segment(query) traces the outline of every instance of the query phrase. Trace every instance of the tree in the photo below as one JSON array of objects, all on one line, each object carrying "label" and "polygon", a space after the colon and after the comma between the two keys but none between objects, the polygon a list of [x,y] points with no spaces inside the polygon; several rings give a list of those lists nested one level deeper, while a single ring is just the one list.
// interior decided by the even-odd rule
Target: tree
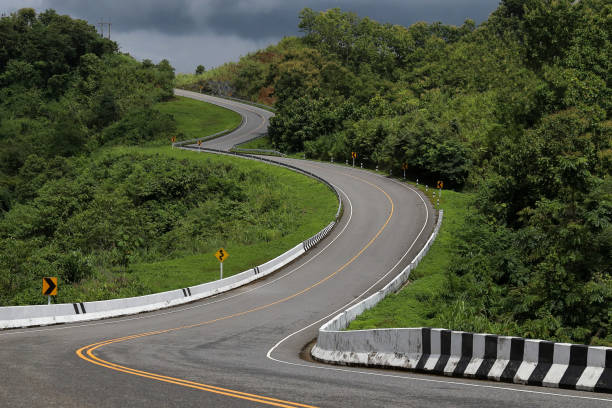
[{"label": "tree", "polygon": [[206,71],[204,66],[200,64],[200,65],[197,66],[195,72],[196,75],[200,75],[204,73]]}]

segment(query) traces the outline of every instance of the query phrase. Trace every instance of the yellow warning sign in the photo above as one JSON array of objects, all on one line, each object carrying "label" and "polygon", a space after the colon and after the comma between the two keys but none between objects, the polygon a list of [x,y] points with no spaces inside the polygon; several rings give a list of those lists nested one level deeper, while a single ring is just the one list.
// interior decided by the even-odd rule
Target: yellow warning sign
[{"label": "yellow warning sign", "polygon": [[42,281],[42,294],[45,295],[52,296],[56,296],[57,294],[57,277],[44,277]]},{"label": "yellow warning sign", "polygon": [[443,181],[437,181],[437,187],[438,189],[442,189],[444,184]]},{"label": "yellow warning sign", "polygon": [[215,257],[222,263],[230,255],[222,248],[215,253]]}]

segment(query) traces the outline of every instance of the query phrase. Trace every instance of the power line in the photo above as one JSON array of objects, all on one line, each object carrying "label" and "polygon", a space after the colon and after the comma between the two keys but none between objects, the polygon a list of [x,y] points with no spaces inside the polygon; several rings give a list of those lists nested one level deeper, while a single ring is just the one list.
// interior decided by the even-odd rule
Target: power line
[{"label": "power line", "polygon": [[103,38],[104,36],[104,26],[107,26],[108,28],[108,38],[110,41],[111,35],[111,28],[112,22],[111,24],[110,20],[106,22],[101,19],[98,25],[100,28],[100,33]]}]

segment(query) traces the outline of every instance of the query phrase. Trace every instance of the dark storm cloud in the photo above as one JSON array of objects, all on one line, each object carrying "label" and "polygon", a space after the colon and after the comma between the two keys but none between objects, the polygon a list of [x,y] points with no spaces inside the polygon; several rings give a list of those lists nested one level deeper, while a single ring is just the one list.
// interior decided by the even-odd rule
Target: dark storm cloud
[{"label": "dark storm cloud", "polygon": [[239,9],[227,7],[227,0],[216,0],[218,7],[214,8],[207,22],[209,28],[216,33],[225,34],[235,34],[243,37],[258,38],[298,34],[299,11],[305,7],[320,11],[338,7],[345,11],[354,12],[361,17],[367,16],[379,22],[397,24],[408,26],[418,21],[436,22],[440,21],[446,24],[461,25],[468,17],[479,23],[485,20],[488,16],[498,5],[498,0],[409,0],[399,1],[395,0],[363,1],[331,1],[327,0],[309,1],[292,1],[280,2],[276,7],[267,9]]},{"label": "dark storm cloud", "polygon": [[147,58],[156,61],[167,58],[178,72],[192,72],[198,64],[204,64],[208,68],[220,65],[229,61],[236,61],[241,56],[276,42],[284,36],[298,34],[298,13],[306,6],[318,11],[338,7],[345,11],[352,11],[363,17],[367,16],[379,22],[408,26],[418,21],[423,21],[459,25],[468,17],[480,24],[498,5],[498,0],[318,0],[312,1],[300,0],[0,0],[0,13],[11,13],[23,7],[33,7],[39,12],[52,7],[59,13],[86,20],[93,25],[102,19],[112,21],[112,38],[119,43],[120,49],[139,59]]},{"label": "dark storm cloud", "polygon": [[61,14],[65,13],[88,20],[91,24],[95,24],[102,19],[106,21],[111,21],[113,30],[120,32],[127,32],[141,30],[151,30],[173,35],[192,33],[198,31],[198,22],[199,18],[191,13],[191,5],[198,2],[187,0],[171,0],[167,1],[157,0],[109,0],[105,1],[97,0],[49,0],[44,2],[45,8],[51,8],[57,10]]},{"label": "dark storm cloud", "polygon": [[344,11],[354,11],[360,16],[367,16],[377,21],[405,25],[409,25],[417,21],[439,22],[460,25],[467,18],[472,18],[478,23],[484,20],[498,5],[498,0],[417,0],[341,1],[319,0],[311,1],[245,0],[49,0],[44,2],[46,6],[84,18],[92,23],[97,22],[100,18],[111,19],[114,31],[127,32],[142,30],[155,31],[171,35],[177,35],[199,33],[210,33],[235,36],[252,39],[271,38],[298,34],[298,14],[302,8],[309,7],[315,10],[324,10],[338,6]]}]

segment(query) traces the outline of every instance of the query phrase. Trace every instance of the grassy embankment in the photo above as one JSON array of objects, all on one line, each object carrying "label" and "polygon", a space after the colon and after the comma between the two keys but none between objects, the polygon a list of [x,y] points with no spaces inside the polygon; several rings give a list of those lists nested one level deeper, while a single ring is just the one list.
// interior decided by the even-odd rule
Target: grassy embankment
[{"label": "grassy embankment", "polygon": [[[219,263],[213,255],[218,247],[223,247],[230,255],[224,263],[224,277],[230,276],[260,264],[279,255],[317,232],[333,219],[337,206],[337,202],[333,193],[323,184],[307,177],[285,169],[256,162],[235,158],[160,148],[137,149],[147,154],[159,154],[178,159],[187,159],[213,165],[224,163],[240,167],[245,172],[258,171],[264,173],[269,180],[273,179],[277,182],[276,189],[282,191],[283,205],[294,210],[296,216],[289,234],[249,245],[241,244],[238,236],[225,240],[210,240],[200,253],[157,262],[136,264],[131,267],[132,273],[152,292],[169,290],[219,279]],[[240,116],[229,110],[188,98],[179,97],[175,100],[157,105],[160,111],[174,115],[180,132],[187,138],[202,138],[225,129],[233,129],[241,123]],[[266,183],[249,187],[258,192],[260,196],[268,196],[270,186]],[[270,232],[273,236],[279,232]]]},{"label": "grassy embankment", "polygon": [[[234,158],[159,148],[140,149],[147,154],[162,154],[170,157],[200,161],[209,165],[224,164],[228,166],[239,166],[242,172],[261,172],[264,183],[248,186],[250,197],[256,200],[252,205],[265,206],[267,200],[282,201],[286,216],[282,221],[287,225],[283,229],[289,232],[285,235],[278,229],[273,228],[269,225],[261,225],[258,230],[265,240],[251,244],[241,243],[244,230],[238,225],[231,223],[232,231],[227,239],[213,238],[202,244],[200,253],[187,255],[173,259],[156,262],[135,264],[131,268],[134,274],[153,292],[173,289],[215,280],[219,278],[219,264],[213,253],[222,246],[230,255],[224,263],[224,277],[230,276],[263,263],[279,255],[320,230],[332,220],[337,208],[337,201],[334,194],[322,183],[286,169],[257,162]],[[249,220],[247,224],[257,223],[257,220]]]},{"label": "grassy embankment", "polygon": [[444,217],[439,234],[427,255],[415,270],[411,272],[409,283],[400,291],[387,297],[376,306],[360,315],[357,319],[350,324],[348,330],[401,327],[438,327],[439,322],[436,317],[436,303],[431,301],[444,291],[446,279],[446,274],[454,258],[453,253],[453,246],[457,239],[457,234],[463,227],[468,210],[468,204],[471,198],[469,194],[450,191],[442,191],[442,199],[441,206],[444,211]]},{"label": "grassy embankment", "polygon": [[[63,281],[56,302],[88,301],[140,295],[181,288],[219,279],[219,263],[213,254],[222,246],[230,255],[224,263],[224,277],[244,271],[274,258],[320,230],[332,220],[337,208],[337,198],[325,185],[308,177],[283,168],[243,159],[171,148],[168,142],[160,141],[146,147],[118,146],[102,149],[91,156],[89,165],[102,196],[122,194],[117,191],[129,191],[128,196],[139,204],[130,204],[122,214],[123,222],[101,213],[100,218],[109,218],[107,224],[126,233],[126,245],[134,247],[123,255],[129,261],[123,266],[113,266],[104,260],[118,251],[91,253],[92,273],[72,285]],[[198,138],[237,126],[241,120],[238,114],[209,104],[184,98],[176,98],[169,102],[160,104],[155,108],[173,115],[177,123],[178,132],[186,138]],[[40,288],[33,286],[21,297],[26,304],[35,301]],[[143,171],[137,184],[133,184],[134,171]],[[153,235],[154,243],[146,240]],[[103,231],[112,237],[113,231]],[[134,239],[142,242],[134,246]]]},{"label": "grassy embankment", "polygon": [[164,113],[173,115],[177,123],[178,130],[184,139],[204,138],[227,129],[230,130],[235,128],[241,124],[241,117],[233,111],[211,104],[204,103],[190,98],[177,96],[171,101],[157,104],[156,109]]},{"label": "grassy embankment", "polygon": [[257,138],[241,144],[236,146],[243,149],[256,149],[273,150],[274,148],[271,143],[268,136],[264,136]]}]

